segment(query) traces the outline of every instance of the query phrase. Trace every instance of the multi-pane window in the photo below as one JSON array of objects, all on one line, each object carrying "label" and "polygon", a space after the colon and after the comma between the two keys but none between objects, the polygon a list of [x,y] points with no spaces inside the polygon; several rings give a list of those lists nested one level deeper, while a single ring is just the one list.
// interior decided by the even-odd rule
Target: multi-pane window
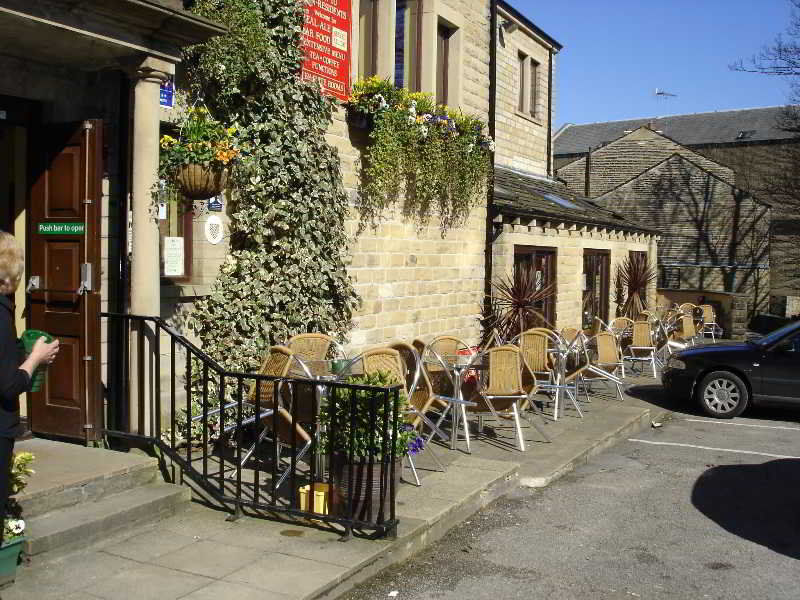
[{"label": "multi-pane window", "polygon": [[556,250],[552,248],[530,246],[514,245],[514,267],[515,271],[523,269],[529,272],[533,280],[536,291],[540,293],[540,298],[536,301],[534,308],[541,316],[540,322],[525,325],[529,327],[540,326],[550,328],[555,328],[556,318]]},{"label": "multi-pane window", "polygon": [[369,77],[377,73],[377,0],[360,0],[359,9],[359,41],[358,64],[358,75],[360,79]]},{"label": "multi-pane window", "polygon": [[395,66],[394,73],[395,85],[414,91],[418,91],[419,52],[421,16],[418,11],[419,7],[419,0],[396,0],[395,27]]},{"label": "multi-pane window", "polygon": [[437,104],[447,104],[449,99],[449,92],[448,88],[450,75],[450,41],[453,34],[454,30],[440,23],[437,28],[437,59],[436,82],[436,98]]}]

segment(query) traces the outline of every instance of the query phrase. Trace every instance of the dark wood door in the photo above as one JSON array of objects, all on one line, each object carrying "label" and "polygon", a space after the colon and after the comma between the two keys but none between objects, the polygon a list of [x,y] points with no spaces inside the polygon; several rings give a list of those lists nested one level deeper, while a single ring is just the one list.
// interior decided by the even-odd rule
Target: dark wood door
[{"label": "dark wood door", "polygon": [[[41,391],[32,394],[30,421],[32,432],[89,440],[97,438],[100,420],[99,369],[99,273],[100,205],[102,189],[102,121],[93,120],[72,124],[44,126],[33,134],[31,155],[32,177],[28,223],[30,245],[28,277],[39,277],[38,289],[31,289],[27,296],[29,310],[28,327],[45,331],[60,340],[60,351],[55,362],[48,368]],[[92,272],[85,282],[82,286],[82,269]]]},{"label": "dark wood door", "polygon": [[529,327],[543,327],[555,329],[556,325],[556,299],[557,295],[556,284],[557,280],[556,273],[556,250],[552,248],[530,246],[514,245],[514,269],[527,269],[534,280],[536,291],[543,292],[543,296],[534,303],[535,310],[544,317],[543,321],[525,325]]},{"label": "dark wood door", "polygon": [[610,278],[610,253],[606,250],[598,250],[584,249],[583,280],[583,318],[582,327],[586,330],[593,330],[597,329],[596,317],[607,323],[609,314]]}]

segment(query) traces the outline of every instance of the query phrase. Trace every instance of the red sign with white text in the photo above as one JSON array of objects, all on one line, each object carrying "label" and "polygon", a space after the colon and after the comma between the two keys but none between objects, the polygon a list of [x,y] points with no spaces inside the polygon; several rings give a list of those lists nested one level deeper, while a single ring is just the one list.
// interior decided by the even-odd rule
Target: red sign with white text
[{"label": "red sign with white text", "polygon": [[352,17],[350,0],[307,0],[303,33],[303,44],[305,59],[302,69],[303,80],[319,80],[324,93],[346,101],[350,93],[351,31]]}]

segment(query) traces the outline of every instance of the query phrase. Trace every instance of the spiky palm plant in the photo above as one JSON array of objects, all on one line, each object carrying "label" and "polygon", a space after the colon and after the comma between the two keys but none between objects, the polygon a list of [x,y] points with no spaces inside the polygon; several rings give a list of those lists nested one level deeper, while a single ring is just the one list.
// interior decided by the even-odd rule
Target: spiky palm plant
[{"label": "spiky palm plant", "polygon": [[509,340],[528,328],[537,326],[554,327],[536,306],[541,306],[549,299],[555,296],[555,285],[551,284],[538,287],[534,271],[530,269],[515,269],[513,276],[505,276],[492,283],[493,293],[484,307],[480,321],[482,328],[482,344],[487,344],[494,334],[502,340]]},{"label": "spiky palm plant", "polygon": [[647,307],[647,288],[657,277],[655,270],[649,266],[645,256],[630,256],[618,266],[615,279],[618,286],[627,291],[627,295],[620,311],[621,315],[635,320]]}]

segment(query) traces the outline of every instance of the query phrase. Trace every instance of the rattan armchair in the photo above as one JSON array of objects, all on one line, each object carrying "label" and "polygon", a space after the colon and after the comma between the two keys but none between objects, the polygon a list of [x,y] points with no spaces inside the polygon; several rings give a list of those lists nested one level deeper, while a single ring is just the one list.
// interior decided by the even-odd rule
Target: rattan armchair
[{"label": "rattan armchair", "polygon": [[[285,407],[283,400],[291,400],[291,391],[285,382],[278,380],[258,380],[245,401],[253,411],[253,415],[231,424],[222,430],[227,434],[241,426],[259,423],[261,430],[255,441],[242,458],[240,465],[244,466],[262,441],[270,434],[276,435],[276,464],[280,461],[281,448],[286,447],[297,447],[296,441],[302,442],[302,447],[295,453],[295,460],[301,460],[311,447],[312,439],[295,416],[293,433],[293,416]],[[258,374],[278,378],[286,377],[295,359],[294,353],[283,345],[270,347]],[[281,476],[275,485],[275,489],[281,486],[291,472],[287,469]],[[275,398],[277,390],[279,397]]]},{"label": "rattan armchair", "polygon": [[598,333],[589,342],[589,346],[593,347],[595,352],[594,360],[590,358],[589,364],[583,376],[586,383],[598,380],[602,380],[616,386],[616,390],[620,400],[624,400],[621,387],[622,381],[618,376],[617,372],[622,370],[624,375],[624,366],[618,340],[614,334],[606,331]]},{"label": "rattan armchair", "polygon": [[523,367],[522,353],[518,347],[509,345],[491,348],[484,353],[488,364],[480,386],[470,398],[474,404],[468,408],[469,413],[478,414],[479,420],[478,430],[481,434],[483,427],[483,419],[488,413],[499,421],[502,417],[514,419],[518,450],[525,451],[525,446],[520,419],[522,410],[526,407],[529,396],[523,387],[521,374]]},{"label": "rattan armchair", "polygon": [[626,349],[628,354],[623,356],[623,360],[627,360],[632,362],[649,363],[652,368],[653,377],[657,378],[656,363],[656,353],[657,349],[653,334],[653,328],[650,321],[641,320],[635,322],[633,326],[633,337],[631,345]]},{"label": "rattan armchair", "polygon": [[716,321],[717,316],[712,305],[705,304],[697,307],[702,310],[703,316],[703,324],[700,333],[704,338],[707,334],[711,334],[712,342],[716,342],[716,337],[721,337],[723,334],[723,330]]}]

